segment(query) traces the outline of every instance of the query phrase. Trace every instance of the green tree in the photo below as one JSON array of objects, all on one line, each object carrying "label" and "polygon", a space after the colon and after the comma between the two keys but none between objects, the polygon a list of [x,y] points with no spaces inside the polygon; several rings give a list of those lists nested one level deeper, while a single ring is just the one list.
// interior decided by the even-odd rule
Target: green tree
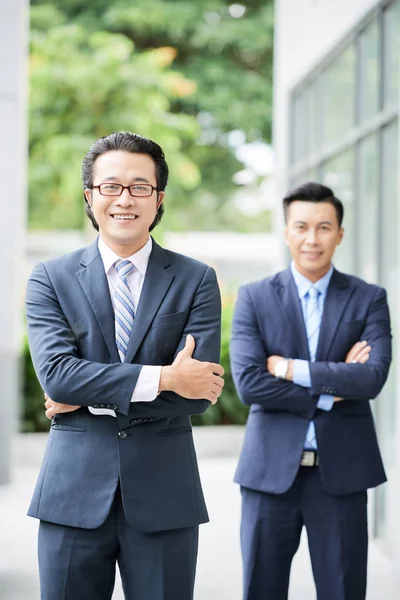
[{"label": "green tree", "polygon": [[[78,225],[83,214],[71,189],[76,184],[76,169],[80,158],[94,137],[115,129],[132,129],[153,137],[164,146],[171,166],[172,175],[164,226],[170,229],[205,228],[210,229],[265,230],[266,219],[244,217],[232,208],[233,174],[241,168],[230,142],[230,132],[240,129],[245,141],[269,141],[271,126],[273,0],[250,0],[236,4],[220,0],[113,0],[92,0],[89,4],[77,0],[32,0],[31,124],[35,119],[31,132],[31,223],[36,226],[43,222],[42,216],[50,199],[54,206],[69,194],[68,213]],[[62,172],[65,155],[75,176]],[[52,226],[65,226],[53,210]],[[52,194],[41,194],[50,179]],[[54,140],[54,126],[58,140]]]},{"label": "green tree", "polygon": [[[194,84],[179,73],[169,68],[175,54],[174,48],[164,47],[137,53],[132,41],[122,34],[99,31],[88,32],[82,25],[62,22],[62,15],[53,8],[44,7],[34,15],[31,39],[30,72],[31,91],[30,102],[30,171],[29,184],[30,202],[29,221],[32,228],[50,227],[57,228],[83,227],[82,192],[79,176],[81,160],[94,139],[117,129],[139,131],[144,135],[156,139],[164,148],[174,169],[169,189],[179,197],[196,187],[201,179],[196,163],[187,156],[184,146],[194,142],[199,134],[199,126],[194,116],[171,113],[171,101],[193,92]],[[49,19],[58,22],[49,29],[43,30]]]}]

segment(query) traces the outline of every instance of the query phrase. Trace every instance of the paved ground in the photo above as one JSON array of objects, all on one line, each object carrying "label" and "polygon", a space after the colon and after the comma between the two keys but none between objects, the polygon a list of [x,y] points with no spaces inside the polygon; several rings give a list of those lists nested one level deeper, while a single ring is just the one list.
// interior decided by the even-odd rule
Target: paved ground
[{"label": "paved ground", "polygon": [[[212,523],[201,527],[197,582],[195,600],[241,600],[241,569],[239,543],[239,525],[240,503],[239,492],[232,479],[242,435],[242,428],[200,428],[195,434],[201,473]],[[39,600],[39,593],[36,566],[36,521],[25,516],[26,511],[37,473],[45,442],[45,435],[21,435],[16,438],[13,483],[0,488],[0,600]],[[399,583],[395,583],[392,565],[375,544],[371,544],[370,558],[368,600],[400,600]],[[316,600],[314,592],[305,539],[295,559],[291,583],[290,600]],[[112,600],[124,600],[118,581]]]}]

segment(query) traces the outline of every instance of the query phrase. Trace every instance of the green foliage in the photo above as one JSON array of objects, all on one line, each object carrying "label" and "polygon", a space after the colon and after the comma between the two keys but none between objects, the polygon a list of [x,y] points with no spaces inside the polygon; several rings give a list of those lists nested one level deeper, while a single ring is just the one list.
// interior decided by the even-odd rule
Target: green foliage
[{"label": "green foliage", "polygon": [[201,415],[192,416],[192,423],[195,425],[211,425],[234,424],[245,424],[247,419],[248,411],[248,407],[241,403],[236,392],[231,373],[230,362],[229,345],[234,304],[233,298],[228,298],[223,301],[222,320],[221,351],[220,363],[225,371],[224,377],[225,383],[223,392],[217,403],[209,408],[206,412]]},{"label": "green foliage", "polygon": [[36,377],[29,350],[27,339],[24,342],[22,356],[22,376],[23,386],[22,390],[23,402],[20,427],[22,432],[32,432],[47,431],[49,428],[49,422],[45,415],[44,402],[44,396],[43,391]]},{"label": "green foliage", "polygon": [[[204,414],[193,416],[192,421],[194,425],[245,424],[249,408],[240,402],[236,393],[231,374],[229,356],[229,343],[233,310],[233,299],[229,299],[223,303],[222,324],[221,363],[225,370],[225,384],[223,392],[217,404],[209,408]],[[31,358],[27,341],[25,341],[23,351],[23,392],[22,431],[27,432],[48,431],[49,423],[45,416],[43,391],[36,377]]]},{"label": "green foliage", "polygon": [[93,140],[114,130],[133,130],[158,141],[165,150],[171,171],[163,228],[171,230],[194,229],[211,229],[264,230],[263,220],[248,219],[233,209],[232,194],[236,188],[231,176],[241,168],[226,134],[240,128],[248,142],[259,140],[270,141],[271,122],[273,0],[249,0],[243,4],[246,13],[240,18],[234,18],[229,11],[230,2],[222,0],[116,0],[92,0],[88,4],[75,0],[32,0],[31,5],[29,225],[33,228],[82,228],[84,221],[83,202],[79,176],[81,160]]}]

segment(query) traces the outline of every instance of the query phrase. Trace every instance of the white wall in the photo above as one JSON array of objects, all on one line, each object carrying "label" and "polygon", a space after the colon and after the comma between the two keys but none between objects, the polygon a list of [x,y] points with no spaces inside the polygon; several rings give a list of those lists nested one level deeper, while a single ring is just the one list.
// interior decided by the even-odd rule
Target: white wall
[{"label": "white wall", "polygon": [[8,481],[10,474],[10,439],[15,428],[18,399],[18,361],[21,345],[20,340],[22,316],[22,306],[20,311],[15,310],[21,297],[21,289],[24,252],[24,236],[26,217],[26,107],[27,67],[26,62],[28,31],[28,0],[0,0],[0,164],[1,196],[0,241],[0,271],[2,275],[2,282],[0,298],[0,483]]}]

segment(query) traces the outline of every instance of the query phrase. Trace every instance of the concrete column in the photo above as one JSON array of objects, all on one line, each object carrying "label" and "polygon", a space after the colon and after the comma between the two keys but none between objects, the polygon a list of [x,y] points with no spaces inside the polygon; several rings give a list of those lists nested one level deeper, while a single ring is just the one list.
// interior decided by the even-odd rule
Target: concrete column
[{"label": "concrete column", "polygon": [[10,453],[12,436],[16,430],[19,400],[19,389],[18,366],[21,349],[21,339],[23,311],[23,284],[25,251],[26,205],[27,107],[27,48],[29,25],[29,0],[0,0],[0,201],[1,205],[0,220],[0,416],[0,483],[7,483],[10,478]]}]

